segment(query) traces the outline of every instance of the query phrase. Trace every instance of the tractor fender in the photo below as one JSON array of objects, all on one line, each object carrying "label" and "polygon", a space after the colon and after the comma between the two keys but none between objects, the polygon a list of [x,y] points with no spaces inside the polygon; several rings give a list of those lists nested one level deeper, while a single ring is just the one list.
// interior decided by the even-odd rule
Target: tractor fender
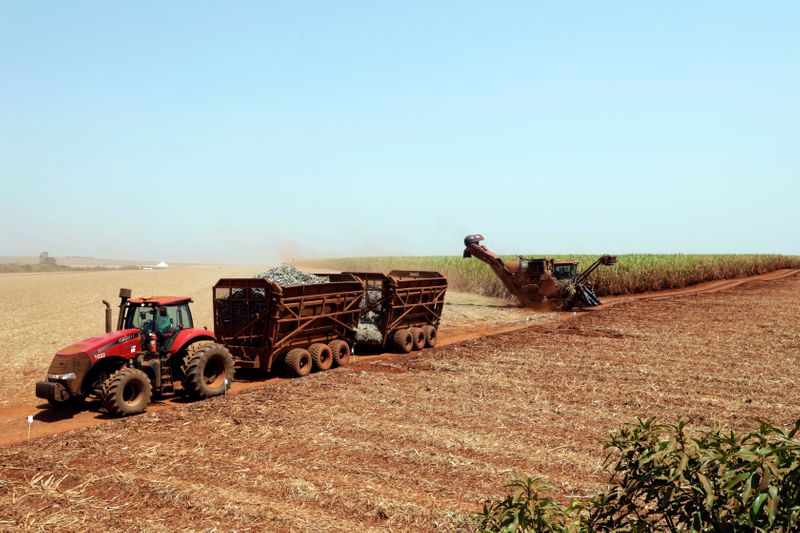
[{"label": "tractor fender", "polygon": [[205,340],[216,341],[216,337],[212,332],[205,329],[195,328],[180,331],[176,336],[169,349],[170,356],[182,351],[188,345],[201,340]]}]

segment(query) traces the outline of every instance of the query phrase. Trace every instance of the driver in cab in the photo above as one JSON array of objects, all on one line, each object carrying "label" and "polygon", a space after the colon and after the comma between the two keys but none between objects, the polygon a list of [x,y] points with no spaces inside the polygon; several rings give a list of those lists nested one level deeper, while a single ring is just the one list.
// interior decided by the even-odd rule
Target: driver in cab
[{"label": "driver in cab", "polygon": [[168,315],[167,308],[162,306],[158,308],[156,326],[156,333],[163,339],[169,338],[175,330],[172,318]]}]

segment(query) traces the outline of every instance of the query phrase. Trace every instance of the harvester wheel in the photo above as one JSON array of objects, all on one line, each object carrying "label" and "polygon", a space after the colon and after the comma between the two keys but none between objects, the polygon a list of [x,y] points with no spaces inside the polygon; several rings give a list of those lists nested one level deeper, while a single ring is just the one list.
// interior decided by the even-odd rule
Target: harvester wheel
[{"label": "harvester wheel", "polygon": [[333,366],[344,366],[350,363],[351,351],[349,345],[344,340],[333,340],[328,345],[332,353],[332,358]]},{"label": "harvester wheel", "polygon": [[314,371],[321,371],[328,370],[331,366],[333,361],[332,356],[332,352],[328,345],[320,343],[315,343],[310,346],[308,350],[312,360],[312,366]]},{"label": "harvester wheel", "polygon": [[393,342],[395,346],[399,353],[410,353],[414,346],[414,341],[412,333],[409,329],[402,329],[395,332],[393,336]]},{"label": "harvester wheel", "polygon": [[190,396],[199,399],[207,398],[224,394],[229,384],[233,382],[234,370],[234,361],[232,355],[224,346],[214,343],[202,344],[198,349],[193,350],[186,361],[184,370],[183,387]]},{"label": "harvester wheel", "polygon": [[413,344],[413,350],[419,350],[424,349],[426,342],[426,337],[424,332],[421,328],[417,327],[413,327],[408,330],[411,332]]},{"label": "harvester wheel", "polygon": [[307,350],[299,348],[296,348],[289,351],[286,355],[284,360],[287,372],[292,377],[302,377],[310,373],[312,366],[311,356]]},{"label": "harvester wheel", "polygon": [[422,329],[425,335],[425,345],[430,348],[435,347],[437,342],[437,331],[435,327],[431,325],[427,325],[422,327]]},{"label": "harvester wheel", "polygon": [[118,371],[107,380],[103,389],[103,395],[102,402],[106,410],[111,416],[120,417],[138,414],[145,410],[151,399],[152,389],[150,380],[144,372],[138,369],[126,367]]}]

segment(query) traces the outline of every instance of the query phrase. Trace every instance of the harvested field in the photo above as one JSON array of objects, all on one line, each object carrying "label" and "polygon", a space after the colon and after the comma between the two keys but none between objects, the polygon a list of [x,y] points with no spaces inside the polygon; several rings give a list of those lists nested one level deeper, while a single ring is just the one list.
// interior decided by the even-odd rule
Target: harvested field
[{"label": "harvested field", "polygon": [[698,425],[750,428],[763,418],[787,426],[800,416],[794,392],[800,375],[799,356],[800,277],[753,282],[729,290],[657,301],[634,301],[512,333],[429,350],[414,356],[357,362],[349,367],[227,396],[0,449],[0,526],[7,528],[113,529],[332,530],[408,530],[453,529],[462,526],[484,498],[501,494],[505,480],[522,475],[540,475],[552,483],[561,497],[591,494],[605,483],[602,446],[609,431],[638,417],[655,416],[669,422],[688,416]]}]

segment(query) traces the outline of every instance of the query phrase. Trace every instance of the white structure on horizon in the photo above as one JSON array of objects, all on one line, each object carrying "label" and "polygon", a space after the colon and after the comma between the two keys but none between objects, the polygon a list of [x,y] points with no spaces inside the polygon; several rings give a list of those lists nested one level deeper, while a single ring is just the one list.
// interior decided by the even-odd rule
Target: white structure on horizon
[{"label": "white structure on horizon", "polygon": [[156,265],[155,266],[154,268],[158,268],[162,269],[164,268],[168,268],[169,266],[166,262],[162,261]]}]

